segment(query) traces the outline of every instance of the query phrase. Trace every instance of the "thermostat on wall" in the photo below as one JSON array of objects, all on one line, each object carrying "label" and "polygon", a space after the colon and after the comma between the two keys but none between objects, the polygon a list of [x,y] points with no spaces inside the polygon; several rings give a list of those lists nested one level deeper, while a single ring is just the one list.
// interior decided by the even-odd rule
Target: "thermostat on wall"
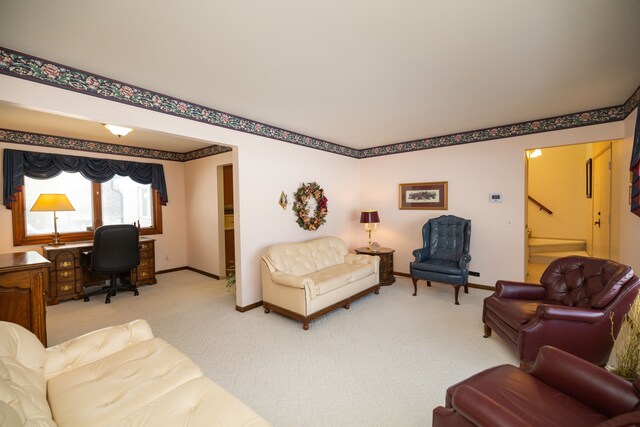
[{"label": "thermostat on wall", "polygon": [[501,203],[502,201],[502,194],[500,193],[490,193],[489,196],[489,201],[492,203]]}]

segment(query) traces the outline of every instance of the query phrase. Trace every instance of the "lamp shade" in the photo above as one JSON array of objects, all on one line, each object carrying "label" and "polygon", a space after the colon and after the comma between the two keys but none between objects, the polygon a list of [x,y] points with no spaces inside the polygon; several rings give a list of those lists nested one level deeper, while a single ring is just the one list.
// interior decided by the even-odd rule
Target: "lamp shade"
[{"label": "lamp shade", "polygon": [[380,222],[378,212],[376,211],[363,211],[362,213],[361,211],[360,223],[378,223]]},{"label": "lamp shade", "polygon": [[112,134],[117,136],[120,137],[125,136],[133,130],[133,129],[115,125],[109,124],[104,124],[103,126],[109,130]]},{"label": "lamp shade", "polygon": [[76,211],[65,194],[52,194],[42,193],[38,198],[34,204],[30,211]]}]

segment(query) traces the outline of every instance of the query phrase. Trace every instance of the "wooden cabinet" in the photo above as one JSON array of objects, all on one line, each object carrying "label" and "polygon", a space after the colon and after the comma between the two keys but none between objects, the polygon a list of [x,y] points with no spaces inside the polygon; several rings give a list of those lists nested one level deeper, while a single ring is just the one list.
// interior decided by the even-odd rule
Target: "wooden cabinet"
[{"label": "wooden cabinet", "polygon": [[372,251],[366,247],[356,248],[355,251],[358,254],[362,254],[380,256],[380,285],[384,286],[393,284],[396,280],[393,274],[393,254],[395,250],[388,248],[383,247],[376,251]]},{"label": "wooden cabinet", "polygon": [[44,291],[46,287],[48,274],[47,269],[51,263],[35,251],[7,254],[0,254],[0,320],[14,322],[33,332],[45,346],[47,345],[46,334],[46,312]]},{"label": "wooden cabinet", "polygon": [[[102,280],[107,280],[108,276],[96,274],[81,266],[81,253],[92,249],[92,242],[79,242],[59,246],[47,245],[42,246],[44,257],[51,261],[48,285],[44,288],[47,296],[47,304],[52,305],[66,300],[83,298],[83,287]],[[138,286],[157,283],[155,276],[155,240],[141,236],[140,241],[140,265],[131,271],[127,279]]]}]

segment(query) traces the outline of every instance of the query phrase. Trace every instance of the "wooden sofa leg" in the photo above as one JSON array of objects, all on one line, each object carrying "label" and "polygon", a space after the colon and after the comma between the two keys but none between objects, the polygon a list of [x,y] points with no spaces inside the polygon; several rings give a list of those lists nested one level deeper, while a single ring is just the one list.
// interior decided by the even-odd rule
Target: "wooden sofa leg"
[{"label": "wooden sofa leg", "polygon": [[268,314],[268,312],[269,314],[271,310],[270,309],[268,306],[269,305],[263,304],[264,306],[264,312]]},{"label": "wooden sofa leg", "polygon": [[309,328],[309,323],[307,322],[303,322],[303,330],[308,330]]},{"label": "wooden sofa leg", "polygon": [[429,281],[427,281],[427,286],[430,287],[431,287],[431,282]]},{"label": "wooden sofa leg", "polygon": [[413,287],[414,285],[414,291],[413,296],[416,296],[417,294],[417,279],[412,277]]},{"label": "wooden sofa leg", "polygon": [[455,305],[459,305],[458,296],[460,288],[460,286],[454,286],[455,290]]},{"label": "wooden sofa leg", "polygon": [[483,337],[486,338],[490,337],[492,333],[492,331],[490,327],[486,324],[484,324],[484,333]]},{"label": "wooden sofa leg", "polygon": [[464,292],[468,294],[468,286],[466,283],[464,286]]}]

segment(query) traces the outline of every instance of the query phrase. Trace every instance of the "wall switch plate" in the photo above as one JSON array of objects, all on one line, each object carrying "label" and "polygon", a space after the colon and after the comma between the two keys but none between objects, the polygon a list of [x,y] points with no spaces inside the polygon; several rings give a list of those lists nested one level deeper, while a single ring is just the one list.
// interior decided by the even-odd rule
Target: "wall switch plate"
[{"label": "wall switch plate", "polygon": [[489,196],[489,202],[494,203],[501,203],[502,201],[502,194],[500,193],[490,193]]}]

